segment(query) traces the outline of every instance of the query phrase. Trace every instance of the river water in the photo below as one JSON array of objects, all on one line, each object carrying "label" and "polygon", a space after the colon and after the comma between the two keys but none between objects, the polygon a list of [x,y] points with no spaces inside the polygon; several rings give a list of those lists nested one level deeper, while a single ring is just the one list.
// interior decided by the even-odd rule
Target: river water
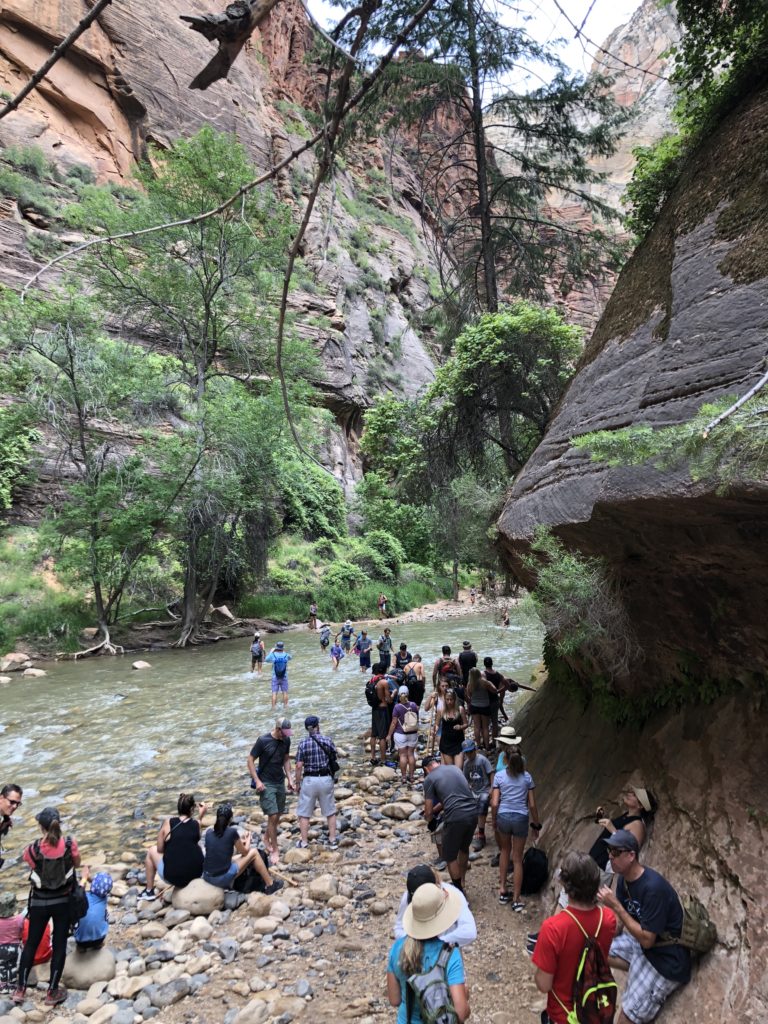
[{"label": "river water", "polygon": [[[24,788],[24,801],[4,848],[9,861],[38,833],[33,817],[44,805],[59,806],[67,833],[72,831],[84,848],[85,861],[105,852],[110,858],[129,848],[139,854],[143,840],[175,806],[179,791],[191,791],[211,804],[228,798],[242,811],[255,802],[246,769],[246,757],[255,739],[273,726],[268,667],[260,678],[251,674],[248,638],[184,651],[153,652],[144,656],[153,666],[147,670],[131,670],[132,655],[47,665],[48,677],[39,679],[16,678],[1,691],[0,758],[3,782],[16,781]],[[303,721],[308,713],[319,715],[324,731],[344,747],[370,726],[370,711],[363,694],[365,680],[353,655],[343,660],[339,672],[332,672],[329,658],[321,653],[317,637],[304,630],[282,635],[292,656],[288,715],[294,723],[294,746],[304,734]],[[480,615],[405,624],[390,623],[395,646],[404,640],[412,653],[421,653],[429,672],[442,644],[448,643],[456,654],[468,638],[479,656],[491,655],[499,669],[525,683],[541,657],[542,632],[537,623],[510,607],[511,627],[501,628],[488,616]],[[504,705],[510,714],[523,694],[508,695]],[[375,623],[369,629],[375,642],[380,630]],[[268,651],[274,638],[264,635]]]}]

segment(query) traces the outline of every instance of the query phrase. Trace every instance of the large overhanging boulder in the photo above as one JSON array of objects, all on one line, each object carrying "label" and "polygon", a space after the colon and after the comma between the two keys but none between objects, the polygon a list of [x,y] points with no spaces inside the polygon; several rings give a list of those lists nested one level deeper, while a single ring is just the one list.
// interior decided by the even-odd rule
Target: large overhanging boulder
[{"label": "large overhanging boulder", "polygon": [[765,244],[765,211],[768,206],[768,90],[762,89],[727,117],[689,164],[653,231],[627,264],[546,435],[517,480],[500,520],[501,541],[519,577],[531,581],[520,561],[538,524],[547,524],[568,547],[606,558],[643,655],[625,693],[637,696],[693,678],[718,685],[735,679],[747,684],[768,671],[768,486],[765,481],[741,483],[720,494],[717,481],[692,482],[686,468],[663,472],[648,466],[611,468],[572,448],[570,438],[597,430],[614,430],[637,422],[663,426],[689,421],[705,402],[746,391],[764,373],[768,336],[768,249]]}]

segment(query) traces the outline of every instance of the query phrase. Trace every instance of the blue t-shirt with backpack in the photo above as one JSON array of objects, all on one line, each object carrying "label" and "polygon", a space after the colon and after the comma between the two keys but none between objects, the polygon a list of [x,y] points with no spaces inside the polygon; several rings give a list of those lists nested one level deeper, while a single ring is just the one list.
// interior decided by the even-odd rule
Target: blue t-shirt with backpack
[{"label": "blue t-shirt with backpack", "polygon": [[273,674],[276,679],[284,679],[287,675],[288,662],[291,660],[292,655],[284,651],[273,651],[268,656],[266,660],[268,663],[272,663],[273,669]]}]

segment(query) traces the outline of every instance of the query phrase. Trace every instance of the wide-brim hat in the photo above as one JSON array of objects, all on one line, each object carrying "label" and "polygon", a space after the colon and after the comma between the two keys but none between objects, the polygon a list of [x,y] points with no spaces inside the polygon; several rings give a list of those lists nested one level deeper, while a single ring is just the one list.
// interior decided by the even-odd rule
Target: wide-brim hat
[{"label": "wide-brim hat", "polygon": [[458,891],[451,886],[441,887],[429,882],[418,887],[414,893],[411,903],[406,908],[403,919],[403,925],[406,935],[419,940],[435,938],[454,924],[460,916],[462,905]]},{"label": "wide-brim hat", "polygon": [[464,649],[470,649],[471,647],[471,643],[472,642],[464,640],[462,645]]},{"label": "wide-brim hat", "polygon": [[283,650],[285,645],[284,646],[284,641],[277,641],[275,645],[276,650]]},{"label": "wide-brim hat", "polygon": [[651,801],[648,792],[644,787],[632,785],[627,786],[635,795],[642,807],[646,812],[650,812],[652,808]]},{"label": "wide-brim hat", "polygon": [[510,726],[504,726],[500,731],[500,732],[496,739],[497,744],[508,746],[514,746],[519,745],[522,741],[522,737],[516,733],[514,727]]}]

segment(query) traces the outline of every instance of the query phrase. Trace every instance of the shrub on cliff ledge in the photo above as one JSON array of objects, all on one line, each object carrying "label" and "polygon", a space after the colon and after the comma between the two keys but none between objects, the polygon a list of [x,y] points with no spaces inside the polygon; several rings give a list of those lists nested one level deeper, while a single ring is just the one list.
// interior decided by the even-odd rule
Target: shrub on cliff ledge
[{"label": "shrub on cliff ledge", "polygon": [[536,611],[546,628],[549,640],[557,655],[566,659],[586,659],[611,680],[626,677],[629,669],[640,653],[635,641],[615,582],[610,578],[602,559],[584,556],[569,550],[543,526],[538,526],[531,547],[532,554],[524,559],[525,567],[535,575],[535,583],[529,595]]}]

